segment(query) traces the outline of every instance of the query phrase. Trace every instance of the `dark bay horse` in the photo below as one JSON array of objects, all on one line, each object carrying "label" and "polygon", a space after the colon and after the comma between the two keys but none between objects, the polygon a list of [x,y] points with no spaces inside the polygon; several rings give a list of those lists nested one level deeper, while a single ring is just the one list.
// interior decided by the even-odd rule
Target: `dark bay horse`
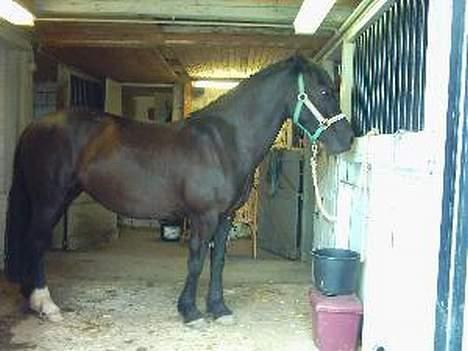
[{"label": "dark bay horse", "polygon": [[30,307],[51,320],[60,320],[60,310],[51,300],[45,277],[44,254],[51,241],[52,230],[69,204],[82,192],[86,192],[103,205],[116,213],[137,218],[169,219],[185,216],[191,221],[191,237],[189,241],[188,274],[178,301],[178,310],[186,324],[202,320],[202,315],[195,304],[198,281],[210,243],[214,243],[211,253],[211,271],[207,299],[207,311],[217,320],[233,314],[223,300],[222,275],[224,264],[224,249],[231,214],[247,199],[254,170],[269,149],[285,119],[294,116],[294,122],[310,137],[323,143],[331,153],[339,153],[350,149],[353,137],[350,125],[340,112],[336,95],[331,81],[322,69],[303,58],[296,56],[270,66],[242,82],[238,87],[203,109],[195,112],[190,119],[165,125],[150,125],[103,113],[68,111],[57,112],[30,124],[21,135],[15,152],[14,171],[7,213],[5,271],[9,280],[20,284],[22,294],[29,299]]}]

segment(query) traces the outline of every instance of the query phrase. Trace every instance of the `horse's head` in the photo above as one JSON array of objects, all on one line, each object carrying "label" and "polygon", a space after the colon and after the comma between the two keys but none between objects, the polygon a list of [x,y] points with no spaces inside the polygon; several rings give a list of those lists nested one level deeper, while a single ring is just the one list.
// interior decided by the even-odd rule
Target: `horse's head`
[{"label": "horse's head", "polygon": [[295,124],[302,129],[310,141],[314,142],[318,140],[326,146],[329,152],[334,154],[346,151],[350,149],[354,135],[350,124],[340,110],[336,90],[331,80],[327,74],[323,69],[301,57],[296,57],[292,59],[294,66],[293,72],[294,96],[291,102],[288,103],[291,115]]}]

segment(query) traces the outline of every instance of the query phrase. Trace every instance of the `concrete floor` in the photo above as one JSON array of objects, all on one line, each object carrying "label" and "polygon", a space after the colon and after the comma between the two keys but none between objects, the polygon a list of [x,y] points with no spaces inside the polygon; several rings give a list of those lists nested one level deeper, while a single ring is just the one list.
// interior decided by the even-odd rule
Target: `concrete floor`
[{"label": "concrete floor", "polygon": [[[176,312],[176,301],[183,284],[186,272],[186,247],[174,242],[162,242],[152,233],[147,230],[123,229],[121,238],[100,248],[81,252],[52,252],[48,254],[48,268],[49,286],[54,301],[63,309],[64,321],[56,323],[42,321],[35,315],[20,310],[21,300],[17,293],[17,288],[0,279],[0,350],[102,351],[123,350],[141,351],[154,350],[173,351],[177,350],[264,351],[286,350],[315,351],[311,334],[310,311],[306,294],[310,283],[310,268],[304,263],[292,262],[261,252],[257,261],[250,258],[250,240],[235,241],[229,249],[224,276],[226,302],[235,313],[236,324],[227,327],[211,321],[203,330],[195,330],[184,325]],[[205,267],[199,291],[199,308],[203,311],[208,271]]]}]

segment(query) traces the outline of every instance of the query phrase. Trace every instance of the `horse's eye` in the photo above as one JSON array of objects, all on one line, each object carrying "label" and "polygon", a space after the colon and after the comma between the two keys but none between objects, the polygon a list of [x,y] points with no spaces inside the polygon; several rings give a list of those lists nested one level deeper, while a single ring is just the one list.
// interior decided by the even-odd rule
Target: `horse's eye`
[{"label": "horse's eye", "polygon": [[324,89],[325,90],[321,90],[320,93],[323,97],[324,96],[328,95],[328,91]]}]

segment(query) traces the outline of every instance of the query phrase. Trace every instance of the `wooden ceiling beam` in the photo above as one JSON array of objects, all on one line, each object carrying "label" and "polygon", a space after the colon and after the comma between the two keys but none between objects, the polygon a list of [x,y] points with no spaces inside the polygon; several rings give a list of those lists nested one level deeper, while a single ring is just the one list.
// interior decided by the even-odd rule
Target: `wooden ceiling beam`
[{"label": "wooden ceiling beam", "polygon": [[14,0],[21,5],[29,11],[35,15],[36,15],[37,11],[36,10],[36,6],[34,0]]},{"label": "wooden ceiling beam", "polygon": [[316,49],[316,42],[321,42],[330,38],[331,34],[315,37],[294,35],[290,33],[284,34],[268,35],[249,33],[245,34],[222,32],[221,33],[193,32],[182,33],[162,32],[158,26],[150,25],[127,25],[105,24],[88,24],[68,23],[64,24],[44,23],[39,22],[36,26],[36,32],[41,45],[45,46],[60,47],[135,47],[146,48],[164,46],[172,47],[185,46],[216,47],[278,47],[296,49]]},{"label": "wooden ceiling beam", "polygon": [[158,48],[153,48],[152,51],[155,55],[163,67],[162,68],[166,70],[168,74],[168,75],[172,76],[174,80],[178,80],[179,78],[179,76],[178,75],[167,61],[167,59],[166,59]]},{"label": "wooden ceiling beam", "polygon": [[[25,3],[34,3],[37,17],[114,18],[161,19],[176,21],[181,20],[239,22],[282,24],[292,24],[303,1],[299,0],[243,0],[239,1],[225,0],[141,0],[137,1],[119,0],[108,1],[100,0],[76,0],[72,1],[54,0],[18,0]],[[360,0],[338,0],[333,10],[356,7]]]},{"label": "wooden ceiling beam", "polygon": [[141,0],[137,1],[119,0],[110,1],[94,0],[77,0],[73,1],[53,0],[42,0],[36,2],[39,17],[49,16],[54,17],[62,16],[97,17],[102,18],[106,17],[147,18],[155,18],[176,20],[181,19],[229,21],[241,21],[283,23],[292,23],[303,0],[244,0],[234,2],[230,0],[174,0],[170,1],[156,0]]}]

